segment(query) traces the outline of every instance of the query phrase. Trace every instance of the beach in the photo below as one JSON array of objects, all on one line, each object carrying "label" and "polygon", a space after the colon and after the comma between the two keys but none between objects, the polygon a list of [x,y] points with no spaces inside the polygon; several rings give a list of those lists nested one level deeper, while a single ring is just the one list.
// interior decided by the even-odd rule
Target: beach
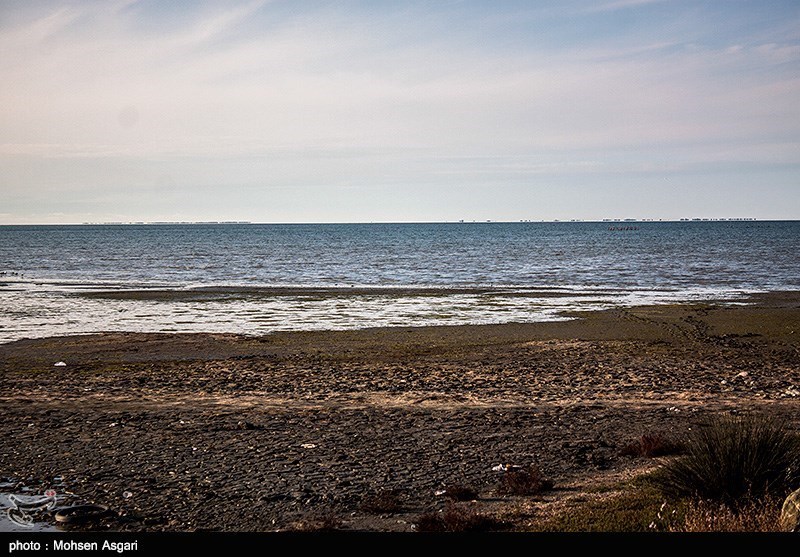
[{"label": "beach", "polygon": [[[262,336],[230,334],[104,333],[16,341],[0,345],[0,402],[3,408],[0,476],[6,491],[54,489],[72,500],[107,505],[117,516],[82,529],[269,531],[301,527],[315,516],[333,516],[343,530],[409,531],[420,514],[446,505],[437,493],[451,486],[470,486],[478,492],[476,502],[464,503],[500,519],[512,530],[544,529],[558,516],[602,498],[619,497],[635,479],[658,467],[658,460],[621,454],[625,446],[643,435],[658,432],[680,441],[700,422],[720,413],[757,411],[783,416],[800,428],[800,292],[777,292],[751,295],[737,303],[687,303],[614,308],[603,311],[570,313],[567,321],[428,327],[394,327],[339,331],[278,332]],[[505,495],[497,492],[498,465],[536,465],[555,487],[537,496]],[[400,508],[384,513],[365,510],[364,500],[389,489],[399,494]]]},{"label": "beach", "polygon": [[[3,87],[0,119],[0,535],[16,551],[166,551],[172,542],[184,553],[266,547],[279,537],[298,552],[298,535],[237,535],[292,532],[392,532],[432,547],[430,532],[800,532],[800,2],[665,2],[653,0],[542,2],[149,2],[122,0],[111,2],[4,2],[0,11]],[[534,543],[553,536],[506,536]],[[642,549],[653,541],[624,536]]]}]

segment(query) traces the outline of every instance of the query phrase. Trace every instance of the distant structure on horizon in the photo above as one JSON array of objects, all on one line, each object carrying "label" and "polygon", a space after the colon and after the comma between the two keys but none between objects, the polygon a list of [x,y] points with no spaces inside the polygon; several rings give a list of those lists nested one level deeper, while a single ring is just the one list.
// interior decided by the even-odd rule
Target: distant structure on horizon
[{"label": "distant structure on horizon", "polygon": [[613,218],[615,219],[606,218],[601,221],[605,223],[610,222],[624,222],[628,223],[633,222],[712,222],[755,221],[759,220],[756,218],[692,218],[670,219],[654,219],[650,218],[638,219],[631,219],[629,218],[625,219]]},{"label": "distant structure on horizon", "polygon": [[686,218],[683,218],[679,221],[695,222],[702,221],[702,222],[711,221],[755,221],[759,219],[754,218],[694,218],[690,219]]},{"label": "distant structure on horizon", "polygon": [[83,225],[199,225],[222,225],[235,224],[239,225],[254,224],[249,221],[154,221],[150,222],[140,221],[132,221],[130,222],[84,222]]},{"label": "distant structure on horizon", "polygon": [[[521,219],[516,222],[523,223],[539,222],[544,223],[550,222],[555,223],[590,223],[594,222],[611,223],[665,222],[749,222],[761,220],[756,218],[738,217],[736,218],[682,218],[678,219],[630,218],[605,218],[598,220],[573,219],[565,220],[558,219],[548,220],[543,219],[539,221],[527,219]],[[255,223],[251,221],[130,221],[126,222],[118,221],[108,221],[104,222],[84,222],[80,225],[101,226],[142,226],[215,225],[246,225],[269,224],[267,223]],[[496,223],[501,224],[515,221],[477,220],[468,220],[461,219],[455,222],[460,224],[479,223]]]}]

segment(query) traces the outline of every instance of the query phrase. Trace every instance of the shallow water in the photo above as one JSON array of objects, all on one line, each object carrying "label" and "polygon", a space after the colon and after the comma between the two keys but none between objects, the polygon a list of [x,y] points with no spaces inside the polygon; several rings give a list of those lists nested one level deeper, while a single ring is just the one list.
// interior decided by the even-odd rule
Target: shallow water
[{"label": "shallow water", "polygon": [[[22,338],[102,331],[201,331],[258,334],[281,330],[539,321],[564,319],[563,311],[606,308],[611,306],[712,299],[735,300],[750,292],[799,289],[800,222],[646,222],[638,223],[520,223],[292,225],[0,226],[0,335],[0,343]],[[100,291],[139,291],[159,288],[168,294],[149,298],[134,294],[108,298],[80,295]],[[334,287],[341,290],[321,296],[316,289]],[[275,286],[293,287],[281,292],[267,290]],[[621,226],[635,226],[637,230],[609,230]],[[169,296],[169,291],[197,296]]]},{"label": "shallow water", "polygon": [[[60,531],[56,526],[44,520],[42,516],[38,513],[33,516],[34,520],[31,526],[27,526],[21,525],[11,520],[8,515],[8,511],[11,506],[9,499],[11,492],[0,491],[0,532],[18,532],[22,533],[37,532],[53,532]],[[8,486],[0,484],[0,488]]]}]

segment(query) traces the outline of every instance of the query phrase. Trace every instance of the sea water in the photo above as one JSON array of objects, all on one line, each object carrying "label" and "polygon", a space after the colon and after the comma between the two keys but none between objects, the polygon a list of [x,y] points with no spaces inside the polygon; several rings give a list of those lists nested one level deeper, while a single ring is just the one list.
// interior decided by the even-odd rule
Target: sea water
[{"label": "sea water", "polygon": [[739,300],[749,292],[800,289],[800,221],[688,221],[684,222],[453,223],[387,224],[306,224],[288,225],[232,224],[32,226],[0,226],[0,343],[24,338],[104,331],[230,332],[258,335],[279,330],[322,329],[543,321],[565,318],[564,312],[629,305],[695,300]]}]

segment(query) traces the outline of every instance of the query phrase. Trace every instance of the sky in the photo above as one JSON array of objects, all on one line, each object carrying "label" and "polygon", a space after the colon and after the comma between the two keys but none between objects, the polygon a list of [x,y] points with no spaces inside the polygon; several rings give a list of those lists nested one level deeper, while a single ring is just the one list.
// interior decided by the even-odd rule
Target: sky
[{"label": "sky", "polygon": [[796,0],[401,1],[315,1],[167,2],[152,0],[53,2],[0,0],[0,224],[154,221],[357,222],[638,218],[733,218],[800,219],[800,3]]}]

